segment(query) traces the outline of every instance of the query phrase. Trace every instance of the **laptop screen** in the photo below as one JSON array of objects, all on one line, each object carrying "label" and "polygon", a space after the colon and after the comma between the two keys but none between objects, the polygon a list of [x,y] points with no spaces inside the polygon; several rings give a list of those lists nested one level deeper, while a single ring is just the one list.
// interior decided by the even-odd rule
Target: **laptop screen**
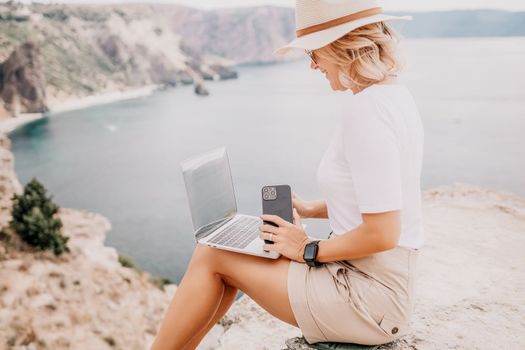
[{"label": "laptop screen", "polygon": [[236,202],[230,168],[228,157],[225,147],[222,147],[196,156],[181,163],[193,224],[195,232],[206,226],[214,226],[235,215],[237,211]]}]

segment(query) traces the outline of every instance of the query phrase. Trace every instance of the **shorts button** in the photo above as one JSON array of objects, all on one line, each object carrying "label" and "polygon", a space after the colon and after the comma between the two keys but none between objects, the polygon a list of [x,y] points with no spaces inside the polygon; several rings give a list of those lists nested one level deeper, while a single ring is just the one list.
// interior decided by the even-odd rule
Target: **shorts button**
[{"label": "shorts button", "polygon": [[396,327],[392,328],[392,332],[391,330],[392,334],[396,334],[398,332],[398,328]]}]

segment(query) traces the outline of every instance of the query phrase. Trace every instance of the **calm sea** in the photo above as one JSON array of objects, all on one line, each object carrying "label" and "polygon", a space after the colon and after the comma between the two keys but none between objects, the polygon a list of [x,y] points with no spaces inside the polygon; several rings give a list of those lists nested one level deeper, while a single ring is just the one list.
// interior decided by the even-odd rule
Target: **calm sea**
[{"label": "calm sea", "polygon": [[[225,145],[229,153],[239,212],[260,215],[260,187],[266,184],[287,183],[305,199],[318,199],[319,193],[315,176],[318,163],[327,145],[332,131],[344,110],[350,92],[332,92],[322,73],[309,70],[309,61],[304,61],[276,65],[239,67],[239,80],[209,83],[210,97],[198,97],[188,86],[157,93],[153,96],[54,115],[21,128],[11,134],[18,176],[24,184],[34,175],[44,183],[60,206],[85,209],[103,214],[111,220],[113,228],[108,234],[106,243],[134,259],[139,266],[155,275],[165,276],[178,283],[182,277],[195,245],[179,162],[195,154]],[[425,129],[425,148],[422,179],[422,190],[459,181],[510,192],[525,196],[525,73],[525,38],[484,38],[480,39],[443,39],[409,40],[404,43],[406,66],[401,78],[411,89],[419,106]],[[330,230],[326,221],[306,220],[312,236],[324,237]]]}]

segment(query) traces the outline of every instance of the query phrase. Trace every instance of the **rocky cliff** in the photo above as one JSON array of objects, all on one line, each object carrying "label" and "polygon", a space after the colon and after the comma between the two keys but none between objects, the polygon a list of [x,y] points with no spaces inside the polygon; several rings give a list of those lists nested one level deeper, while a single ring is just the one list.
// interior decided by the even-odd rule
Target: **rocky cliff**
[{"label": "rocky cliff", "polygon": [[[227,8],[208,11],[191,10],[181,11],[174,11],[170,14],[172,27],[176,32],[181,34],[188,46],[197,52],[204,55],[209,54],[227,58],[239,63],[264,63],[278,61],[282,59],[273,55],[274,49],[283,45],[295,37],[295,30],[294,25],[295,21],[293,9],[289,8],[270,6],[260,6],[258,7],[237,8],[231,9]],[[287,59],[304,55],[303,52],[292,52]]]},{"label": "rocky cliff", "polygon": [[33,113],[43,112],[47,111],[46,100],[44,69],[39,46],[32,42],[27,42],[14,49],[6,61],[0,64],[0,99],[4,101],[4,109],[12,114],[16,115],[22,112]]},{"label": "rocky cliff", "polygon": [[14,171],[14,157],[10,150],[10,140],[4,135],[0,133],[0,228],[6,226],[10,219],[10,212],[12,204],[12,198],[13,194],[22,192],[22,187]]},{"label": "rocky cliff", "polygon": [[[237,78],[236,72],[226,66],[233,62],[217,56],[205,55],[184,43],[182,35],[174,30],[170,12],[165,13],[153,6],[142,5],[116,6],[83,6],[48,4],[34,4],[25,8],[28,14],[23,20],[14,15],[2,16],[13,9],[12,3],[0,4],[0,62],[3,62],[0,75],[0,109],[15,115],[19,112],[41,112],[68,99],[150,85],[174,86],[180,84],[202,83],[202,80],[214,80]],[[172,7],[172,12],[179,7]]]}]

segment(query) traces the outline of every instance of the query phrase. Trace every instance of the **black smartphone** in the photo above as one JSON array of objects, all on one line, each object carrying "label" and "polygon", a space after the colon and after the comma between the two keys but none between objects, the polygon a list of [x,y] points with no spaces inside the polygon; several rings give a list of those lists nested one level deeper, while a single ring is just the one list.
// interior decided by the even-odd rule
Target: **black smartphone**
[{"label": "black smartphone", "polygon": [[[266,186],[262,187],[262,202],[263,214],[269,214],[276,215],[293,224],[293,213],[291,189],[289,185],[275,185],[273,186]],[[264,220],[264,224],[269,224],[273,226],[279,226],[271,222]],[[267,244],[272,244],[275,242],[264,239]]]}]

